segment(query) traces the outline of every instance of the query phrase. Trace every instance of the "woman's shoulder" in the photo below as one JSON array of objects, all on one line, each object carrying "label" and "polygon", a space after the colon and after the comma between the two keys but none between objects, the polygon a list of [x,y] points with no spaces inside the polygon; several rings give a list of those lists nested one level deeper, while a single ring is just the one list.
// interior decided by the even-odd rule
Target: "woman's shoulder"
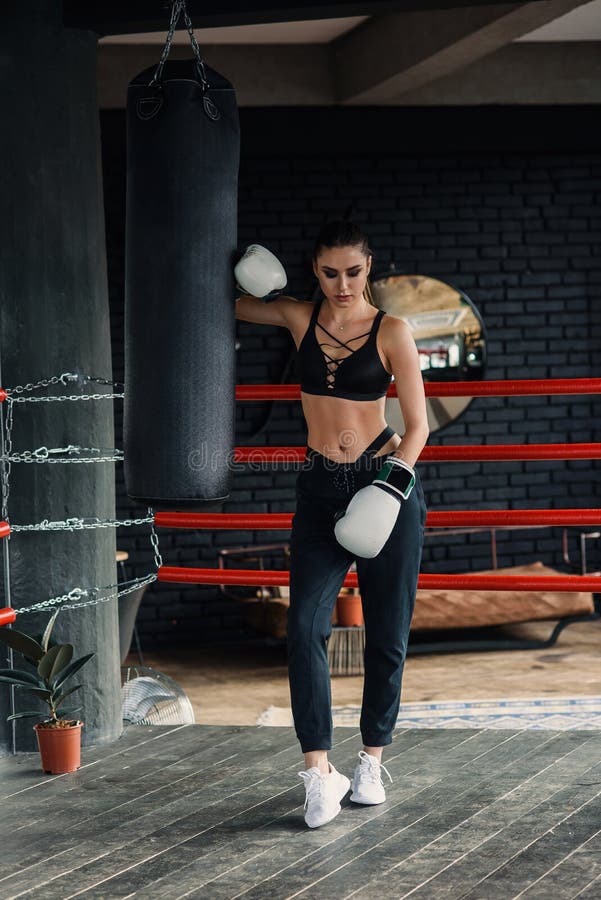
[{"label": "woman's shoulder", "polygon": [[391,314],[388,314],[383,311],[379,328],[381,336],[382,342],[385,345],[413,340],[411,328],[405,320]]},{"label": "woman's shoulder", "polygon": [[380,324],[380,328],[391,334],[411,334],[411,328],[405,320],[395,315],[390,314],[383,310],[379,310],[382,314]]}]

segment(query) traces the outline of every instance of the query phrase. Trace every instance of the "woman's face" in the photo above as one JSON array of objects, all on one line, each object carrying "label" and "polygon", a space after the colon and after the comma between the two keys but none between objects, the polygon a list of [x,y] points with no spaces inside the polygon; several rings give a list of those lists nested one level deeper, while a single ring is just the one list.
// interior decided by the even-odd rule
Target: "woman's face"
[{"label": "woman's face", "polygon": [[318,257],[313,263],[313,268],[325,297],[330,301],[333,307],[341,309],[348,308],[361,300],[371,266],[371,257],[366,257],[358,246],[346,246],[333,248],[322,248]]}]

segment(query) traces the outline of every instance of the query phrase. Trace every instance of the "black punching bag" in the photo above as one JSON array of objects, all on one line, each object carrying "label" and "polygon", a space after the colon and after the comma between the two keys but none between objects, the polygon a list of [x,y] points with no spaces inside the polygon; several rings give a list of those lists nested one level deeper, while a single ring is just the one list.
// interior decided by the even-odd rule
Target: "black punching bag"
[{"label": "black punching bag", "polygon": [[192,59],[164,63],[159,81],[151,84],[155,69],[145,70],[129,84],[127,104],[127,164],[124,448],[126,491],[133,500],[156,508],[207,509],[229,495],[234,444],[235,400],[235,315],[233,266],[237,241],[237,184],[239,160],[239,124],[234,88],[223,76]]}]

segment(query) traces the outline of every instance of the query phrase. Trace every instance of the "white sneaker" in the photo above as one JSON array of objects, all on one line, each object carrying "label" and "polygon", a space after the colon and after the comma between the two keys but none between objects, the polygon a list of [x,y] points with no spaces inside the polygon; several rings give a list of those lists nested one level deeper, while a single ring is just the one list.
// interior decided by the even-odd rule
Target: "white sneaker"
[{"label": "white sneaker", "polygon": [[312,828],[318,827],[332,820],[341,810],[340,801],[350,788],[350,780],[344,775],[338,772],[330,762],[329,766],[330,770],[329,774],[323,774],[316,766],[298,773],[305,783],[306,795],[304,807],[306,811],[304,816],[306,824]]},{"label": "white sneaker", "polygon": [[384,765],[380,763],[376,757],[372,756],[361,750],[358,754],[361,761],[356,767],[353,778],[352,785],[353,791],[349,799],[357,803],[373,805],[386,801],[386,795],[381,776],[382,769],[387,775],[392,783],[392,778]]}]

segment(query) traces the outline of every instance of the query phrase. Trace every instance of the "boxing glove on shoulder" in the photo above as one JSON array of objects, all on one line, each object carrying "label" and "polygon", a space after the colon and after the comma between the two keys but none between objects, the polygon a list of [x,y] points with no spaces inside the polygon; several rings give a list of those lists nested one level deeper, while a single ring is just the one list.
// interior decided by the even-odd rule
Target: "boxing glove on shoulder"
[{"label": "boxing glove on shoulder", "polygon": [[374,481],[369,485],[359,490],[352,498],[345,512],[335,525],[335,535],[339,543],[356,557],[373,558],[379,554],[392,532],[401,507],[402,501],[408,499],[415,483],[415,472],[408,464],[393,456],[388,456],[382,469]]},{"label": "boxing glove on shoulder", "polygon": [[238,287],[242,292],[261,299],[265,302],[273,301],[281,294],[287,283],[287,278],[285,270],[275,255],[262,245],[251,244],[236,265],[234,271]]}]

